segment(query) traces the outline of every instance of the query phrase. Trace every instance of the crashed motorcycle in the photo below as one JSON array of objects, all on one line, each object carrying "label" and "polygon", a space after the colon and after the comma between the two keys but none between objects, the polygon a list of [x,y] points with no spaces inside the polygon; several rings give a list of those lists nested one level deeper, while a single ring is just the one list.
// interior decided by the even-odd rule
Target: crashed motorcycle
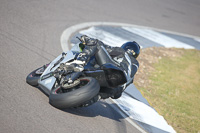
[{"label": "crashed motorcycle", "polygon": [[[113,60],[107,52],[104,47],[100,48],[96,54],[92,57],[90,59],[89,63],[85,66],[83,72],[77,72],[74,65],[69,65],[69,63],[74,61],[79,53],[82,51],[81,43],[75,45],[67,52],[60,55],[50,63],[33,71],[27,76],[26,81],[29,85],[37,87],[41,89],[45,93],[49,96],[49,103],[53,106],[60,109],[64,109],[72,107],[83,107],[88,105],[88,102],[95,98],[100,98],[98,93],[103,93],[107,89],[112,89],[117,86],[124,85],[127,81],[124,73],[118,66],[120,65],[115,61]],[[91,62],[96,62],[94,66]],[[69,82],[69,78],[71,81],[73,82]]]}]

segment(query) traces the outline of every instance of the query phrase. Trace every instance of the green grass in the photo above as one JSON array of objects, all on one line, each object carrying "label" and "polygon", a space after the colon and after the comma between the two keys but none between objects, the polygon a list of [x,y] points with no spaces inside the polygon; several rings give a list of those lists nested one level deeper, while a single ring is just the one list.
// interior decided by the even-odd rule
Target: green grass
[{"label": "green grass", "polygon": [[184,52],[183,56],[174,58],[162,58],[158,63],[154,64],[155,71],[150,74],[151,76],[149,77],[152,82],[150,86],[151,91],[147,91],[147,88],[141,88],[144,94],[150,103],[168,122],[176,131],[182,133],[186,132],[191,133],[200,132],[200,51],[196,50],[183,50]]}]

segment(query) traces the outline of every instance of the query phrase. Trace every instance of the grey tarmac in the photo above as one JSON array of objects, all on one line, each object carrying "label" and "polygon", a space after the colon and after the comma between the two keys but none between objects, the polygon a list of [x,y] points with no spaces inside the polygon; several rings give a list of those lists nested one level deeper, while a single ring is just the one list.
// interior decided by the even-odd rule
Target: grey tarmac
[{"label": "grey tarmac", "polygon": [[0,133],[7,133],[13,132],[18,133],[33,133],[37,132],[48,133],[58,133],[67,132],[72,133],[76,132],[99,133],[105,132],[114,133],[125,133],[140,132],[134,127],[121,115],[107,103],[105,101],[101,101],[87,108],[79,109],[75,109],[59,110],[51,106],[48,102],[48,97],[42,93],[39,89],[29,86],[25,81],[27,75],[33,70],[52,60],[59,55],[62,51],[60,43],[60,37],[63,31],[68,27],[85,22],[116,22],[133,24],[151,27],[200,36],[200,25],[199,21],[200,15],[200,1],[196,0],[175,0],[171,1],[159,0],[154,0],[150,1],[142,0],[138,1],[134,0],[112,0],[108,1],[104,0],[100,1],[84,0],[68,1],[70,0],[46,1],[43,0],[39,1],[24,0],[16,1],[1,0],[0,5],[0,80]]}]

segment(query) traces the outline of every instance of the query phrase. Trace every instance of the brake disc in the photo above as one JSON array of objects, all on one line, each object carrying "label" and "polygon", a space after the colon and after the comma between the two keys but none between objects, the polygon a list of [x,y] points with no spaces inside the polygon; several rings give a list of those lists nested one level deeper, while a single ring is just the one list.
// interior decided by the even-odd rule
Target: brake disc
[{"label": "brake disc", "polygon": [[62,86],[63,89],[67,89],[72,88],[80,84],[80,80],[79,79],[75,80],[75,81],[71,83],[65,82],[63,82],[61,86]]}]

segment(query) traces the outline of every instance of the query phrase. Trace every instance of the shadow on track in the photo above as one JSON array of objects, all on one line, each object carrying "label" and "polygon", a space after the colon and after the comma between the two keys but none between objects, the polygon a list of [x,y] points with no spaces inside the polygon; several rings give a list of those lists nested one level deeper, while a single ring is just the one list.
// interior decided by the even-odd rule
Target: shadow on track
[{"label": "shadow on track", "polygon": [[[126,119],[117,111],[112,107],[116,107],[117,108],[115,104],[114,103],[110,104],[107,103],[103,100],[101,100],[96,103],[94,103],[94,104],[87,107],[70,108],[66,109],[62,109],[62,111],[76,115],[87,117],[93,117],[100,116],[111,119],[116,121],[121,122],[122,119]],[[48,97],[48,94],[43,91],[40,87],[33,86],[31,86],[36,88],[38,89],[44,94]]]},{"label": "shadow on track", "polygon": [[111,105],[103,101],[98,101],[98,102],[92,105],[87,107],[77,108],[71,108],[62,110],[62,111],[73,114],[82,116],[87,117],[93,117],[100,116],[105,117],[120,122],[122,121],[120,120],[125,118],[112,107],[112,106],[116,106],[115,104]]}]

